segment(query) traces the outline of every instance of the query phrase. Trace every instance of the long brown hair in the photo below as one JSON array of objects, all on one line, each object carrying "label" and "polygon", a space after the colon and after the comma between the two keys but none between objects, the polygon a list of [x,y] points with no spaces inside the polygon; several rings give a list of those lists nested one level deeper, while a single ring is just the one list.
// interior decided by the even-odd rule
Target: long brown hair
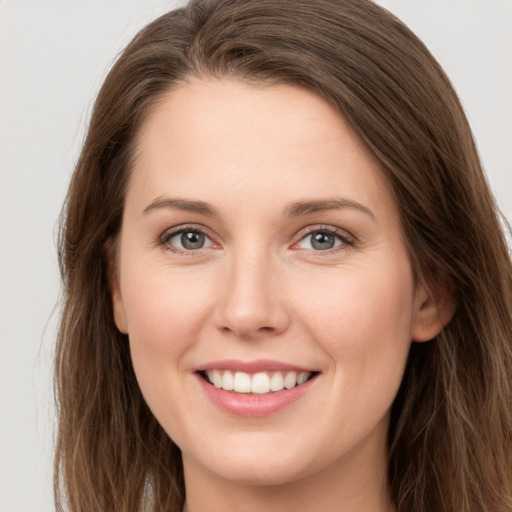
[{"label": "long brown hair", "polygon": [[134,140],[143,119],[163,94],[192,77],[204,76],[300,85],[315,92],[334,105],[377,156],[400,213],[403,232],[417,278],[425,283],[444,283],[456,294],[458,306],[452,322],[431,342],[412,345],[403,383],[393,406],[389,437],[389,488],[398,512],[512,512],[512,268],[497,209],[484,177],[468,122],[448,78],[422,43],[397,18],[367,0],[194,0],[187,6],[164,15],[142,30],[123,52],[105,80],[94,107],[88,133],[74,173],[63,212],[59,252],[63,286],[63,309],[56,354],[56,389],[59,423],[55,462],[55,494],[58,511],[67,503],[73,512],[107,511],[132,512],[143,510],[180,512],[185,497],[180,451],[156,421],[143,400],[131,364],[127,338],[115,328],[107,280],[109,241],[120,231],[125,189],[129,178]]}]

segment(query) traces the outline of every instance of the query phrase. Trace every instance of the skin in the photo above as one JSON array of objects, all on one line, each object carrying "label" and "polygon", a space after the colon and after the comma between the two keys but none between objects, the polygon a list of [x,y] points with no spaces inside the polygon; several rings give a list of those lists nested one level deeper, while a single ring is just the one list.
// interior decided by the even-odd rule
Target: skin
[{"label": "skin", "polygon": [[[169,92],[149,115],[139,133],[136,160],[128,188],[115,268],[111,273],[111,288],[116,324],[129,338],[133,363],[142,392],[158,421],[183,452],[188,512],[229,511],[388,511],[393,510],[386,488],[386,441],[390,408],[401,381],[411,340],[426,341],[434,337],[451,316],[449,302],[416,284],[402,236],[397,210],[375,158],[336,111],[316,94],[290,85],[267,86],[228,81],[196,79]],[[304,396],[284,409],[263,417],[240,417],[221,410],[204,393],[194,372],[202,364],[223,359],[251,360],[269,358],[321,372]],[[208,233],[203,249],[180,249],[180,235],[168,236],[183,226]],[[309,232],[328,228],[341,234],[332,250],[314,250]],[[286,215],[293,202],[344,200],[341,206]],[[161,202],[171,198],[207,202],[217,214],[186,210]]]}]

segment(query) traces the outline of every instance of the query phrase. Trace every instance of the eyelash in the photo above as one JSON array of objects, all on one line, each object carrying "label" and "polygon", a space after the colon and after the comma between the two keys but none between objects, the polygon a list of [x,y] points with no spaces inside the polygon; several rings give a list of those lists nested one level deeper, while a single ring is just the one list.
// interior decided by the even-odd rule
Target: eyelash
[{"label": "eyelash", "polygon": [[[324,250],[318,250],[312,249],[307,251],[323,256],[326,256],[340,251],[347,250],[356,246],[356,239],[346,231],[328,226],[319,225],[319,226],[310,227],[306,228],[298,233],[299,240],[293,244],[292,248],[297,245],[308,237],[316,233],[323,233],[331,235],[337,238],[341,243],[333,248]],[[204,248],[185,250],[178,248],[168,242],[173,238],[183,233],[190,232],[199,233],[212,240],[207,231],[202,227],[195,225],[187,225],[165,232],[158,238],[158,244],[166,250],[172,253],[187,256],[195,256],[201,254],[203,250],[209,248]]]},{"label": "eyelash", "polygon": [[207,248],[202,248],[194,250],[185,250],[178,248],[168,242],[172,239],[172,238],[183,233],[191,232],[203,234],[206,237],[211,240],[211,238],[208,233],[205,229],[195,225],[184,225],[170,231],[165,231],[158,241],[158,244],[166,250],[172,253],[180,255],[189,256],[195,256],[202,253],[202,251]]},{"label": "eyelash", "polygon": [[311,236],[316,233],[328,234],[337,238],[341,243],[341,244],[330,249],[324,250],[318,250],[312,249],[307,251],[315,252],[315,255],[328,256],[338,252],[348,250],[356,246],[356,239],[352,235],[345,231],[331,226],[320,225],[313,228],[309,227],[303,230],[298,233],[299,239],[293,246],[297,245],[309,236]]}]

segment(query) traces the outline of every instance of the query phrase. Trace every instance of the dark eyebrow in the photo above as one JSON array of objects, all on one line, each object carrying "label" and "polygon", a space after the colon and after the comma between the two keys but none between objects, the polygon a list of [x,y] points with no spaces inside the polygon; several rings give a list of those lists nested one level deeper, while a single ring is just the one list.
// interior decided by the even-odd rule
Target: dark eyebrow
[{"label": "dark eyebrow", "polygon": [[201,201],[176,198],[162,197],[158,197],[142,211],[144,215],[151,211],[158,209],[176,209],[208,216],[218,216],[219,214],[217,210],[206,202]]},{"label": "dark eyebrow", "polygon": [[326,210],[349,209],[354,209],[360,211],[369,216],[374,220],[377,219],[371,210],[358,202],[347,199],[339,198],[294,202],[287,206],[284,212],[284,216],[296,217]]}]

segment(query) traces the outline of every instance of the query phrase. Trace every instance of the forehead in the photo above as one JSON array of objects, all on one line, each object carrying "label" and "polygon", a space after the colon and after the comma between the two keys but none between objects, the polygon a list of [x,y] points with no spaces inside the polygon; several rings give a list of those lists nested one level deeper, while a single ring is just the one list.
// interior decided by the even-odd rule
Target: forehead
[{"label": "forehead", "polygon": [[139,132],[134,169],[130,190],[136,188],[138,199],[169,193],[210,200],[213,191],[221,202],[243,197],[246,206],[251,197],[258,200],[290,201],[317,196],[326,197],[335,194],[351,195],[360,202],[373,203],[384,195],[389,199],[378,161],[336,109],[315,93],[292,85],[258,85],[229,80],[194,80],[168,92],[149,113]]}]

